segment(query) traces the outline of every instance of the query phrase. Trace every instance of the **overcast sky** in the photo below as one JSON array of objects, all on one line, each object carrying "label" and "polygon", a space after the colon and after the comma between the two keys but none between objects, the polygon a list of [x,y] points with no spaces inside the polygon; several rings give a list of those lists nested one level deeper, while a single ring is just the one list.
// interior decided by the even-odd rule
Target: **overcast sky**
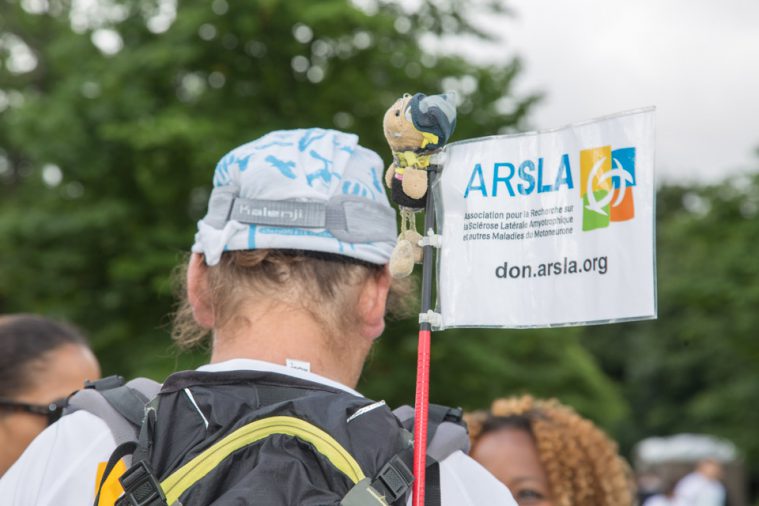
[{"label": "overcast sky", "polygon": [[510,0],[507,4],[516,12],[514,17],[503,19],[478,17],[479,23],[503,38],[501,43],[485,48],[469,48],[488,58],[504,58],[518,53],[523,59],[525,66],[517,90],[546,92],[545,100],[536,107],[530,119],[536,129],[550,128],[619,111],[650,105],[657,106],[657,168],[659,179],[714,181],[743,170],[759,166],[754,150],[759,144],[759,0]]}]

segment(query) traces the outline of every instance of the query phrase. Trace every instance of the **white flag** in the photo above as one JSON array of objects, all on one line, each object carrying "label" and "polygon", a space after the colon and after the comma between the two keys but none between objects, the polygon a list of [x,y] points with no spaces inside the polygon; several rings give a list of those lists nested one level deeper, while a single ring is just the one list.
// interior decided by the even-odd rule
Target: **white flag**
[{"label": "white flag", "polygon": [[448,145],[443,169],[434,189],[438,207],[438,228],[442,236],[439,265],[438,299],[442,322],[437,328],[462,327],[498,327],[511,328],[585,324],[656,317],[654,225],[654,108],[647,108],[543,132],[481,138]]}]

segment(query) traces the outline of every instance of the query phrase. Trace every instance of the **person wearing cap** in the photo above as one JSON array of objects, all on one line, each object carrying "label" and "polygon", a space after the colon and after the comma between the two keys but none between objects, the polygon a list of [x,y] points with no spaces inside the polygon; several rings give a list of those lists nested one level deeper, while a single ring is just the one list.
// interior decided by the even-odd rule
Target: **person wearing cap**
[{"label": "person wearing cap", "polygon": [[[207,215],[200,222],[186,270],[186,281],[173,332],[176,342],[183,347],[199,344],[211,333],[211,361],[194,372],[184,373],[226,383],[243,373],[326,394],[323,412],[308,414],[317,426],[320,418],[334,417],[344,425],[392,416],[382,402],[371,403],[354,390],[373,342],[383,333],[389,300],[397,295],[386,266],[396,240],[396,219],[380,180],[383,163],[377,154],[360,146],[356,135],[329,130],[311,129],[273,132],[229,152],[216,167]],[[44,431],[0,483],[3,504],[93,504],[98,473],[116,445],[103,421],[88,413],[75,411]],[[235,488],[250,486],[235,496],[238,504],[341,504],[342,494],[336,494],[317,472],[301,469],[308,463],[287,461],[296,438],[286,438],[260,447],[260,461],[244,483],[235,484]],[[445,505],[515,504],[507,488],[461,451],[453,452],[439,463],[441,503]],[[328,407],[333,396],[365,406],[346,418]],[[227,405],[223,412],[209,412],[203,403],[197,411],[209,430],[236,407]],[[364,445],[386,445],[379,426],[376,438]],[[299,492],[303,479],[314,481],[312,488]],[[269,492],[276,489],[287,490],[283,495]],[[235,473],[235,467],[228,467],[224,473]]]}]

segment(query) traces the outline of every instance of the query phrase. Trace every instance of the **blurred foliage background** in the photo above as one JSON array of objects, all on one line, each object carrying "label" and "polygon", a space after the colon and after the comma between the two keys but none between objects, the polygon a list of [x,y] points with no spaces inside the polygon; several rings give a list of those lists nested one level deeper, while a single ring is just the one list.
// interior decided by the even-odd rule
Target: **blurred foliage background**
[{"label": "blurred foliage background", "polygon": [[[273,129],[317,126],[355,131],[363,144],[390,158],[381,130],[382,113],[403,92],[457,90],[461,99],[456,139],[523,130],[539,94],[515,95],[512,84],[521,71],[518,59],[499,66],[482,65],[434,51],[439,37],[488,38],[463,15],[470,9],[502,11],[501,2],[476,0],[419,1],[413,9],[391,2],[334,0],[261,0],[243,5],[225,0],[177,3],[170,0],[0,0],[0,313],[37,312],[70,320],[88,333],[106,372],[162,378],[175,369],[195,367],[207,359],[204,351],[181,354],[170,345],[171,271],[186,257],[198,218],[204,215],[214,163],[231,148]],[[434,335],[431,400],[480,409],[496,397],[524,392],[557,397],[604,426],[628,452],[642,437],[699,431],[729,438],[743,451],[755,486],[759,481],[759,386],[759,261],[756,246],[759,235],[759,171],[755,166],[745,177],[707,186],[662,186],[657,197],[659,320],[583,328],[519,331],[451,330]],[[417,324],[413,321],[393,321],[371,356],[360,388],[367,394],[396,404],[413,402]]]}]

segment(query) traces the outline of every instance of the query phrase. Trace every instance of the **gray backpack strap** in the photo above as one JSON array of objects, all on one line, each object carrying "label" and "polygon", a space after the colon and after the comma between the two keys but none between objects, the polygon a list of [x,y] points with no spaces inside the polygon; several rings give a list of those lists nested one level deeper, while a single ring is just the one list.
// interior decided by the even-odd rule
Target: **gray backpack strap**
[{"label": "gray backpack strap", "polygon": [[413,407],[408,405],[403,405],[392,411],[395,416],[408,431],[409,426],[413,427],[413,421],[415,416],[415,412]]},{"label": "gray backpack strap", "polygon": [[470,448],[470,441],[466,427],[453,422],[444,421],[438,427],[427,449],[427,455],[437,461],[440,462],[458,450],[468,453]]},{"label": "gray backpack strap", "polygon": [[[470,442],[466,426],[462,419],[462,410],[458,408],[450,408],[445,406],[430,404],[429,409],[429,421],[427,455],[436,461],[440,462],[459,449],[465,453],[469,452]],[[392,412],[407,430],[413,431],[414,410],[411,406],[403,405]]]},{"label": "gray backpack strap", "polygon": [[136,441],[144,414],[145,405],[151,399],[157,395],[161,385],[155,381],[144,378],[138,378],[124,384],[122,380],[109,377],[95,382],[88,382],[85,388],[72,395],[64,411],[64,415],[80,410],[88,412],[103,420],[111,432],[118,446],[127,441]]},{"label": "gray backpack strap", "polygon": [[[442,505],[440,482],[439,463],[457,450],[468,452],[469,446],[468,432],[462,418],[463,413],[461,409],[432,404],[429,407],[429,424],[428,433],[426,496],[425,505]],[[340,506],[367,506],[405,504],[405,500],[413,483],[413,445],[409,444],[384,465],[376,477],[365,479],[356,484],[341,501]],[[411,443],[415,412],[413,408],[406,405],[395,409],[393,413],[403,426],[402,435],[408,438]]]},{"label": "gray backpack strap", "polygon": [[155,381],[144,378],[136,378],[122,386],[115,388],[101,391],[101,393],[115,410],[130,422],[137,427],[141,426],[144,417],[145,407],[148,402],[155,397],[160,389],[161,385]]}]

